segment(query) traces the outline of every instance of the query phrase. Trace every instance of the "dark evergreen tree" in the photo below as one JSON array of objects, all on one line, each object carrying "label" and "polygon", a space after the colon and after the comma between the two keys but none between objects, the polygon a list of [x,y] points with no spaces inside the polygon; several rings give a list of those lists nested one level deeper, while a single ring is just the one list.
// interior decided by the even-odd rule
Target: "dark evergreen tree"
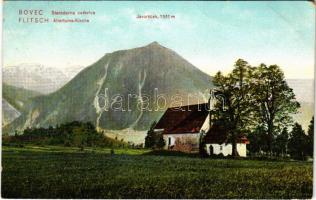
[{"label": "dark evergreen tree", "polygon": [[156,133],[154,130],[155,125],[156,127],[156,122],[154,121],[151,126],[147,133],[147,136],[145,138],[145,148],[154,148],[152,149],[158,148],[158,149],[162,148],[165,144],[165,142],[161,133]]},{"label": "dark evergreen tree", "polygon": [[156,124],[156,122],[154,121],[151,126],[147,133],[147,136],[145,138],[145,148],[153,148],[155,143],[155,135],[154,128]]},{"label": "dark evergreen tree", "polygon": [[293,128],[291,132],[291,136],[289,140],[288,149],[290,154],[292,158],[297,159],[304,160],[308,154],[308,137],[305,133],[300,124],[296,123],[295,123]]},{"label": "dark evergreen tree", "polygon": [[163,138],[162,134],[158,134],[157,137],[158,137],[157,140],[156,147],[160,149],[164,147],[165,146],[165,142]]},{"label": "dark evergreen tree", "polygon": [[287,153],[289,138],[289,134],[287,128],[284,128],[282,132],[276,138],[274,144],[274,149],[273,147],[274,153],[278,156],[285,156]]},{"label": "dark evergreen tree", "polygon": [[199,154],[201,158],[204,158],[208,156],[206,149],[205,136],[206,135],[204,131],[203,130],[200,134],[199,139]]},{"label": "dark evergreen tree", "polygon": [[247,145],[247,149],[248,149],[251,155],[255,155],[255,156],[259,154],[261,155],[261,153],[266,151],[267,148],[266,147],[267,145],[266,144],[265,135],[263,131],[262,133],[262,128],[258,126],[258,127],[255,128],[254,131],[249,134],[248,135],[247,137],[250,143]]},{"label": "dark evergreen tree", "polygon": [[314,141],[314,117],[313,115],[311,122],[310,120],[310,124],[308,128],[308,153],[309,156],[313,156],[313,151],[314,147],[313,149]]}]

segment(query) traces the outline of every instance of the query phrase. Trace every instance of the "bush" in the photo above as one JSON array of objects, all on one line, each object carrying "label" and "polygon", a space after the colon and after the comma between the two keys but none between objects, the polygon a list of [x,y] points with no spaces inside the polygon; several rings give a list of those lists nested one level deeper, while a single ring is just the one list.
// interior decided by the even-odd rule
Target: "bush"
[{"label": "bush", "polygon": [[147,148],[158,149],[162,149],[165,145],[165,141],[164,141],[162,133],[158,133],[154,131],[154,128],[156,124],[156,122],[153,122],[150,128],[147,133],[147,136],[145,138],[145,147]]}]

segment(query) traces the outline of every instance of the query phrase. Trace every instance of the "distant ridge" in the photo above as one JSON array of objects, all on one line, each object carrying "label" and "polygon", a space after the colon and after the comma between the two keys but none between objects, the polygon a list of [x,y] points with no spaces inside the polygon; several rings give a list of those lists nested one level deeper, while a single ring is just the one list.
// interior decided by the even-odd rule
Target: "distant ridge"
[{"label": "distant ridge", "polygon": [[81,66],[70,66],[63,69],[59,69],[55,67],[49,67],[39,64],[28,63],[24,63],[19,65],[13,66],[8,66],[3,68],[3,82],[8,84],[14,86],[25,89],[30,90],[36,91],[41,93],[46,94],[53,92],[60,88],[76,75],[76,74],[84,68]]}]

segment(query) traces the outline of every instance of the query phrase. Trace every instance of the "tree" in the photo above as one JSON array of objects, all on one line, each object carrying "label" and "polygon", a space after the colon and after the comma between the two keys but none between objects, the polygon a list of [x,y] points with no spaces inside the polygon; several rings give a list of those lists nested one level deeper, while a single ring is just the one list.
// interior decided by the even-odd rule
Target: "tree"
[{"label": "tree", "polygon": [[[249,83],[251,80],[253,68],[249,66],[247,62],[241,59],[238,59],[235,64],[232,72],[225,77],[220,71],[216,74],[212,82],[220,94],[224,96],[225,100],[224,102],[218,102],[215,106],[216,108],[215,117],[224,122],[225,126],[229,133],[231,139],[232,145],[232,156],[234,157],[238,156],[237,147],[236,141],[239,134],[246,131],[251,123],[249,123],[251,118],[250,106],[251,100],[248,94],[250,84]],[[224,112],[222,109],[224,105],[226,109]]]},{"label": "tree", "polygon": [[155,149],[156,148],[160,149],[164,147],[165,146],[165,142],[163,138],[162,133],[156,133],[154,130],[155,125],[156,127],[156,122],[154,121],[151,126],[147,133],[147,136],[145,138],[145,147],[147,148],[151,148]]},{"label": "tree", "polygon": [[274,151],[278,156],[281,155],[283,156],[287,154],[288,144],[289,140],[289,136],[287,128],[284,128],[282,132],[276,137],[274,145]]},{"label": "tree", "polygon": [[253,79],[251,83],[251,87],[250,94],[253,98],[253,110],[254,116],[257,120],[258,124],[263,124],[267,134],[269,152],[272,153],[272,145],[275,133],[280,131],[284,128],[288,126],[292,122],[292,118],[291,114],[296,113],[300,105],[296,100],[292,89],[288,85],[285,80],[284,75],[282,71],[279,66],[275,65],[266,66],[265,64],[262,64],[254,70]]},{"label": "tree", "polygon": [[262,152],[266,152],[268,148],[267,147],[267,143],[266,134],[264,134],[264,130],[262,126],[256,126],[253,131],[249,134],[248,133],[248,137],[247,137],[250,143],[247,148],[249,149],[250,153],[255,154],[259,153],[260,155]]},{"label": "tree", "polygon": [[307,134],[308,138],[308,154],[309,156],[313,156],[313,152],[314,136],[314,117],[313,115],[311,122],[310,120],[310,125],[309,125]]},{"label": "tree", "polygon": [[203,158],[207,157],[208,153],[207,155],[206,147],[205,136],[206,135],[204,130],[200,133],[199,138],[199,154],[201,158]]},{"label": "tree", "polygon": [[147,136],[145,138],[145,148],[153,148],[155,144],[155,136],[154,127],[156,126],[156,122],[154,121],[151,126],[147,133]]},{"label": "tree", "polygon": [[164,147],[165,146],[165,142],[163,138],[162,134],[158,134],[157,137],[158,137],[156,145],[156,147],[160,149]]},{"label": "tree", "polygon": [[74,128],[73,131],[73,142],[75,146],[79,147],[81,151],[83,151],[88,142],[87,131],[82,127],[77,127],[79,128]]},{"label": "tree", "polygon": [[[217,118],[224,122],[229,133],[232,144],[232,155],[237,156],[236,140],[239,134],[244,133],[248,133],[260,126],[260,138],[265,139],[267,146],[267,152],[272,153],[273,143],[275,143],[276,135],[293,122],[292,114],[296,113],[300,105],[296,100],[292,89],[287,84],[282,71],[279,66],[275,65],[266,66],[264,63],[257,67],[251,67],[245,60],[238,59],[235,64],[232,72],[225,76],[220,71],[214,76],[213,83],[216,88],[225,98],[225,102],[218,102],[215,106],[215,114]],[[226,110],[221,110],[224,105]]]},{"label": "tree", "polygon": [[308,146],[307,148],[308,141],[308,137],[305,133],[300,124],[296,123],[295,123],[293,128],[291,132],[291,135],[288,146],[290,155],[294,158],[297,159],[304,160],[306,156],[308,153]]}]

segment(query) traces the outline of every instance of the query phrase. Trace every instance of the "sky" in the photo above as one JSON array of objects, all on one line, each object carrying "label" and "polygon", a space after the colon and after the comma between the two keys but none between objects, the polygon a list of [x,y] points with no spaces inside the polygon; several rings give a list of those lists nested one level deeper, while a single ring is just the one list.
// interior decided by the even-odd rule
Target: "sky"
[{"label": "sky", "polygon": [[[288,1],[269,2],[259,1],[251,2],[247,1],[229,2],[175,2],[120,1],[116,2],[106,1],[51,2],[47,1],[38,2],[16,1],[5,1],[3,11],[4,15],[3,32],[3,66],[12,66],[24,63],[36,63],[51,67],[63,68],[80,65],[85,66],[91,65],[105,54],[118,50],[144,46],[154,41],[173,50],[197,67],[208,74],[213,75],[220,70],[227,74],[232,68],[234,63],[239,57],[255,66],[261,63],[280,65],[287,78],[313,78],[314,74],[315,36],[315,8],[310,2]],[[80,17],[89,19],[90,23],[19,23],[19,17],[45,17],[54,18],[51,13],[52,10],[57,11],[94,11],[95,15]],[[157,15],[164,14],[174,15],[175,19],[136,19],[136,15],[146,15],[151,14]],[[22,16],[17,12],[21,9],[25,10],[36,9],[42,9],[45,14],[41,16]],[[76,18],[72,16],[60,17],[55,18]]]}]

